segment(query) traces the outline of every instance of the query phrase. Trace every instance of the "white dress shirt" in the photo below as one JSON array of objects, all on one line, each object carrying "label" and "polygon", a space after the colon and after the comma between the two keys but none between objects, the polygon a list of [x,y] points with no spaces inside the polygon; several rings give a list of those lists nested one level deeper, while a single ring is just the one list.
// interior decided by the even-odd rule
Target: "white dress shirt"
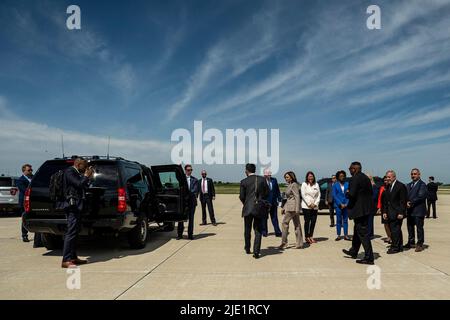
[{"label": "white dress shirt", "polygon": [[[208,193],[208,187],[207,180],[206,178],[202,178],[201,181],[200,188],[201,192],[206,194]],[[204,193],[203,191],[203,182],[204,183]]]}]

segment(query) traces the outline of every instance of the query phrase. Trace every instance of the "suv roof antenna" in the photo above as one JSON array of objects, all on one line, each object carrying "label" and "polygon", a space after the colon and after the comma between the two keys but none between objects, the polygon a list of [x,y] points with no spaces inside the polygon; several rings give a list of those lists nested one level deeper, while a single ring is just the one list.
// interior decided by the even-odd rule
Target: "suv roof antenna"
[{"label": "suv roof antenna", "polygon": [[110,145],[110,136],[108,136],[108,141],[107,156],[108,161],[110,157],[109,153]]},{"label": "suv roof antenna", "polygon": [[64,149],[64,143],[63,136],[61,133],[61,141],[62,153],[62,157],[65,158]]}]

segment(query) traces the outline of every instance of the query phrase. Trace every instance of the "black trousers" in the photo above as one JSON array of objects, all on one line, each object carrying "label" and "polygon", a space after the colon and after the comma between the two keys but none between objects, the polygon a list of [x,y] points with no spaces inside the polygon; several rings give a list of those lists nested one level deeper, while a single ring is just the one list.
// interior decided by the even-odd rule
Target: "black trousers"
[{"label": "black trousers", "polygon": [[69,261],[73,259],[78,259],[77,252],[77,247],[78,235],[81,230],[81,213],[75,205],[65,209],[67,220],[67,230],[64,237],[63,258],[63,262]]},{"label": "black trousers", "polygon": [[369,234],[369,223],[370,215],[359,217],[354,219],[354,229],[352,243],[352,247],[350,251],[356,255],[357,255],[360,249],[361,245],[362,245],[365,252],[364,260],[365,259],[370,261],[374,261],[373,251]]},{"label": "black trousers", "polygon": [[424,243],[424,217],[410,216],[407,217],[408,240],[408,244],[412,245],[416,244],[415,239],[415,230],[417,227],[417,245],[423,245]]},{"label": "black trousers", "polygon": [[[278,216],[278,207],[276,202],[275,202],[271,204],[270,211],[270,217],[274,230],[276,236],[281,236],[282,232],[279,225]],[[262,223],[262,227],[261,231],[263,235],[263,236],[267,236],[268,232],[268,219],[264,219]]]},{"label": "black trousers", "polygon": [[[194,217],[196,206],[197,205],[193,206],[192,207],[192,208],[190,212],[189,211],[188,224],[188,237],[193,236],[194,224]],[[182,237],[184,229],[184,223],[185,222],[182,221],[178,222],[178,227],[177,231],[178,233],[178,237]]]},{"label": "black trousers", "polygon": [[215,217],[213,203],[212,198],[207,194],[200,194],[200,199],[202,210],[202,223],[207,224],[206,208],[207,206],[211,223],[215,223],[216,222]]},{"label": "black trousers", "polygon": [[312,209],[303,209],[304,218],[305,222],[304,225],[305,234],[305,238],[313,237],[316,222],[317,218],[318,210]]},{"label": "black trousers", "polygon": [[335,213],[334,202],[328,203],[329,209],[330,221],[331,225],[334,225],[335,224],[334,215]]},{"label": "black trousers", "polygon": [[427,200],[427,218],[429,218],[430,217],[431,209],[433,210],[433,218],[436,218],[436,200]]},{"label": "black trousers", "polygon": [[402,227],[403,219],[390,219],[389,222],[390,227],[391,231],[391,240],[392,238],[391,248],[392,250],[401,251],[403,250],[403,240]]},{"label": "black trousers", "polygon": [[259,254],[260,252],[262,236],[261,229],[262,224],[262,220],[251,215],[247,216],[244,216],[244,232],[245,246],[245,250],[250,250],[251,242],[251,231],[253,227],[255,234],[255,236],[253,248],[253,253],[255,254]]},{"label": "black trousers", "polygon": [[22,238],[24,238],[28,237],[28,231],[24,226],[23,219],[23,215],[24,217],[25,212],[22,213],[21,226],[21,234]]}]

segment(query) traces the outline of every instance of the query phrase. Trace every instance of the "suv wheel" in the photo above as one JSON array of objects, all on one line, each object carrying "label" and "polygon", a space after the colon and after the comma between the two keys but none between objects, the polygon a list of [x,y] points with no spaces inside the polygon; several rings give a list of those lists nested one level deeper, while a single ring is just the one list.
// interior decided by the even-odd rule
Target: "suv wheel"
[{"label": "suv wheel", "polygon": [[47,233],[42,233],[41,236],[43,244],[48,250],[53,250],[62,249],[64,244],[63,237],[63,236]]},{"label": "suv wheel", "polygon": [[137,220],[137,225],[132,229],[128,232],[128,241],[131,248],[136,249],[141,249],[145,247],[148,233],[148,221],[146,217],[142,217]]}]

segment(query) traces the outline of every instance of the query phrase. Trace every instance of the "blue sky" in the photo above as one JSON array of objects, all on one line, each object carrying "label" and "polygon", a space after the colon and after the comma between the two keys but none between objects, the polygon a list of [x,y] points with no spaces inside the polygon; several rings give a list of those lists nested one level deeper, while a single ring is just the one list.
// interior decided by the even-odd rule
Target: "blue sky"
[{"label": "blue sky", "polygon": [[[171,133],[178,128],[192,129],[194,120],[202,120],[205,128],[278,128],[280,132],[280,171],[293,170],[302,178],[307,170],[313,170],[321,177],[346,168],[351,161],[360,160],[368,173],[381,175],[389,168],[396,170],[402,180],[407,180],[410,168],[419,167],[425,176],[434,175],[439,181],[450,182],[450,32],[450,0],[414,1],[199,1],[15,1],[0,2],[0,172],[16,173],[23,162],[31,162],[37,168],[45,159],[60,155],[60,135],[64,134],[66,154],[106,154],[106,137],[111,135],[111,153],[149,164],[170,163]],[[205,167],[212,177],[219,180],[238,181],[242,176],[242,165],[197,165],[196,172]],[[67,30],[66,25],[66,7],[75,3],[81,7],[81,30]],[[366,9],[372,3],[381,7],[381,30],[368,30]]]}]

